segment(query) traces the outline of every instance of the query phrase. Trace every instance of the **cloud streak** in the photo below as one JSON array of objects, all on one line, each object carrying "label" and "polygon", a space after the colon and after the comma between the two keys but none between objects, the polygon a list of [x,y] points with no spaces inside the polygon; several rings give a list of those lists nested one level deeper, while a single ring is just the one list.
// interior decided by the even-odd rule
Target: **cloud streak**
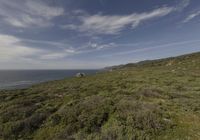
[{"label": "cloud streak", "polygon": [[[31,47],[30,44],[27,42],[31,41],[32,42],[46,44],[47,46],[51,44],[57,47],[56,45],[57,43],[45,41],[44,42],[40,41],[34,41],[21,39],[14,36],[0,34],[0,43],[1,41],[0,48],[0,59],[6,61],[8,61],[18,59],[31,59],[44,60],[55,59],[60,59],[73,54],[77,53],[73,48],[69,48],[62,46],[64,47],[59,47],[53,50],[49,48],[50,49]],[[59,45],[61,45],[60,43]]]},{"label": "cloud streak", "polygon": [[33,48],[29,48],[20,44],[20,39],[17,38],[13,36],[7,35],[0,35],[0,43],[1,41],[0,48],[0,59],[3,60],[10,60],[19,58],[33,55],[40,52],[38,49]]},{"label": "cloud streak", "polygon": [[195,18],[200,15],[200,11],[196,11],[198,12],[193,13],[186,17],[183,21],[183,23],[185,23],[189,22]]},{"label": "cloud streak", "polygon": [[64,9],[60,7],[55,7],[47,5],[49,4],[44,3],[41,1],[24,0],[14,1],[0,0],[0,16],[4,23],[8,24],[11,26],[23,28],[32,27],[30,28],[37,27],[47,27],[53,24],[51,21],[54,18],[58,16],[60,16],[64,14]]},{"label": "cloud streak", "polygon": [[[86,53],[108,49],[115,46],[115,44],[113,43],[103,44],[105,43],[91,43],[91,42],[81,45],[83,46],[77,47],[71,47],[71,45],[65,43],[59,42],[36,40],[25,39],[16,37],[11,35],[8,35],[0,34],[0,43],[1,41],[0,48],[0,60],[3,61],[8,61],[16,59],[21,59],[46,60],[54,60],[63,59],[63,58],[76,55]],[[44,47],[35,47],[39,45]]]},{"label": "cloud streak", "polygon": [[70,24],[62,27],[66,29],[77,30],[81,32],[88,32],[98,34],[117,34],[121,31],[126,27],[130,26],[133,29],[137,27],[141,22],[155,18],[162,17],[167,15],[173,11],[174,11],[174,8],[168,7],[162,7],[164,8],[159,8],[149,12],[141,13],[135,13],[128,15],[103,15],[99,14],[90,16],[90,15],[83,16],[79,17],[80,22],[81,20],[81,25],[74,25]]},{"label": "cloud streak", "polygon": [[173,7],[166,7],[168,6],[158,8],[148,12],[138,13],[134,13],[127,15],[104,15],[100,14],[90,15],[86,14],[86,12],[82,11],[83,15],[79,15],[81,14],[80,10],[78,14],[78,19],[80,23],[81,24],[67,24],[62,26],[62,28],[70,30],[75,30],[81,32],[87,32],[90,34],[104,34],[113,35],[118,34],[128,27],[132,29],[136,28],[137,27],[143,22],[157,18],[166,16],[173,12],[180,12],[190,4],[190,0],[183,0],[182,2],[177,5]]},{"label": "cloud streak", "polygon": [[182,45],[196,43],[200,43],[200,40],[187,40],[189,41],[184,41],[178,42],[168,43],[160,45],[157,45],[152,47],[140,48],[132,50],[122,52],[114,53],[106,55],[102,55],[101,57],[105,57],[118,56],[131,54],[135,53],[144,52],[155,50],[161,49],[163,48],[174,47],[172,46]]},{"label": "cloud streak", "polygon": [[175,7],[175,11],[179,11],[180,12],[191,4],[190,3],[191,0],[181,0],[181,2],[176,6]]}]

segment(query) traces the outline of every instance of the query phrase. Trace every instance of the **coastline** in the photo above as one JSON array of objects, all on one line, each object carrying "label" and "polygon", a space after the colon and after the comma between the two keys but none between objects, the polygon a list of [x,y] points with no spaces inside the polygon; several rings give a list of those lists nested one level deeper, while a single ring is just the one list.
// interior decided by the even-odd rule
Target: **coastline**
[{"label": "coastline", "polygon": [[[96,73],[100,70],[0,70],[0,90],[10,90],[21,89],[25,89],[30,87],[36,85],[47,82],[50,82],[58,80],[62,80],[67,78],[71,78],[75,77],[78,72],[83,72],[87,74],[85,75],[91,75]],[[15,78],[12,78],[13,77]]]}]

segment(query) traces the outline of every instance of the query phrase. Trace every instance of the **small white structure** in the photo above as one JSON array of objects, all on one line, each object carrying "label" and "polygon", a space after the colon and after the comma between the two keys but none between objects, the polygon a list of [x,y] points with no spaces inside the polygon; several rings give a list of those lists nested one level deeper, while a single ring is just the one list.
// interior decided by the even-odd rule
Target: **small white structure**
[{"label": "small white structure", "polygon": [[85,73],[78,73],[77,72],[76,77],[84,77],[85,75]]}]

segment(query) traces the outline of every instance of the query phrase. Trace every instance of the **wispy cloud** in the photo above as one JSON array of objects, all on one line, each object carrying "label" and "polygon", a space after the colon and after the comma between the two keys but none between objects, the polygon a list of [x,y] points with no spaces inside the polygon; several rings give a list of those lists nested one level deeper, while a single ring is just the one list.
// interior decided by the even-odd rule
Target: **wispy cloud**
[{"label": "wispy cloud", "polygon": [[170,7],[162,7],[164,8],[159,8],[154,10],[150,12],[140,13],[135,13],[128,15],[103,15],[99,14],[90,16],[91,15],[86,15],[79,17],[80,22],[81,20],[81,25],[74,25],[70,24],[68,25],[64,25],[63,28],[68,29],[77,30],[83,32],[88,32],[98,34],[116,34],[123,30],[125,27],[130,26],[131,26],[132,29],[137,27],[141,22],[155,18],[165,16],[172,12],[174,9]]},{"label": "wispy cloud", "polygon": [[[165,48],[172,47],[180,45],[183,45],[195,43],[200,43],[200,40],[189,40],[187,41],[176,42],[161,44],[162,45],[157,45],[150,47],[140,48],[127,51],[119,52],[106,55],[102,55],[101,57],[105,57],[116,56],[126,55],[131,54],[143,52],[147,52],[149,51],[161,49]],[[122,44],[121,46],[123,46]]]},{"label": "wispy cloud", "polygon": [[45,60],[52,60],[55,59],[53,60],[63,58],[67,56],[67,53],[63,52],[58,52],[56,53],[48,53],[40,56],[40,59]]},{"label": "wispy cloud", "polygon": [[61,26],[62,28],[70,30],[75,30],[81,32],[86,32],[92,34],[117,34],[119,33],[128,27],[132,29],[136,28],[137,27],[143,22],[153,19],[166,16],[173,12],[177,12],[182,10],[187,7],[190,3],[190,0],[183,0],[182,2],[173,7],[168,7],[166,6],[158,8],[148,12],[138,13],[134,13],[127,15],[106,15],[100,14],[90,15],[83,11],[79,11],[77,16],[80,24],[68,24]]},{"label": "wispy cloud", "polygon": [[186,17],[183,21],[183,23],[186,23],[190,21],[198,16],[200,16],[200,11],[196,11],[198,12],[195,12]]},{"label": "wispy cloud", "polygon": [[[63,47],[59,46],[57,47],[58,44],[60,45],[62,45],[58,43],[52,42],[44,41],[37,41],[27,40],[15,37],[16,36],[6,35],[0,34],[0,43],[1,41],[0,48],[0,59],[6,61],[17,59],[39,59],[43,60],[54,59],[58,59],[63,58],[70,55],[77,53],[75,49],[71,48],[64,47],[64,44]],[[50,49],[32,47],[28,42],[42,43],[44,46],[44,44],[49,45],[54,45],[56,48],[57,46],[56,51],[54,48],[53,50],[49,48]]]},{"label": "wispy cloud", "polygon": [[190,1],[192,0],[181,0],[181,1],[178,5],[174,7],[175,11],[179,11],[179,12],[186,8],[190,5]]},{"label": "wispy cloud", "polygon": [[20,39],[13,36],[7,35],[0,35],[0,43],[1,41],[0,48],[0,59],[3,60],[9,60],[16,59],[22,57],[30,56],[38,53],[39,52],[41,51],[38,49],[33,48],[29,48],[20,44]]},{"label": "wispy cloud", "polygon": [[[113,43],[107,43],[109,44],[103,43],[94,43],[90,42],[82,45],[83,46],[77,47],[73,47],[70,45],[65,43],[59,42],[48,41],[38,40],[33,40],[20,38],[10,35],[8,35],[0,34],[0,43],[1,41],[0,48],[0,57],[1,61],[6,61],[16,59],[24,59],[45,60],[55,60],[62,59],[66,57],[72,56],[85,53],[91,53],[91,52],[103,50],[111,48],[117,46]],[[44,47],[35,47],[39,45]]]},{"label": "wispy cloud", "polygon": [[0,16],[3,21],[8,24],[15,27],[19,27],[23,28],[30,27],[46,27],[54,24],[50,21],[54,18],[58,16],[60,16],[64,14],[64,9],[60,7],[56,7],[50,6],[48,4],[41,1],[23,0],[14,1],[0,0]]},{"label": "wispy cloud", "polygon": [[99,50],[111,48],[115,47],[117,45],[114,43],[106,43],[108,44],[104,43],[101,43],[101,44],[89,42],[87,46],[86,47],[91,49],[94,50]]}]

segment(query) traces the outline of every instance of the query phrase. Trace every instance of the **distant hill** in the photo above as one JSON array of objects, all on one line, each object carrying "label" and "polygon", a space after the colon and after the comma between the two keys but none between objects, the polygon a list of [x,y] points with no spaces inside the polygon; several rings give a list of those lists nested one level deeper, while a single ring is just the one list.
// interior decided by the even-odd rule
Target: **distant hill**
[{"label": "distant hill", "polygon": [[114,70],[123,68],[132,67],[147,66],[151,66],[166,65],[171,62],[173,61],[173,63],[175,66],[178,62],[185,61],[185,60],[188,61],[191,59],[199,59],[196,57],[199,57],[200,53],[200,52],[196,52],[198,53],[195,53],[183,55],[176,57],[171,57],[162,59],[152,60],[146,60],[135,63],[131,63],[118,65],[114,66],[106,67],[103,69],[108,70],[112,70],[110,69]]},{"label": "distant hill", "polygon": [[192,53],[194,54],[185,55],[178,57],[149,61],[145,61],[134,64],[129,64],[113,67],[114,71],[104,72],[89,76],[69,78],[64,80],[49,82],[33,86],[27,89],[4,91],[0,91],[0,140],[13,140],[17,139],[26,140],[94,140],[175,140],[177,139],[184,140],[188,139],[193,140],[198,140],[200,136],[200,53]]}]

